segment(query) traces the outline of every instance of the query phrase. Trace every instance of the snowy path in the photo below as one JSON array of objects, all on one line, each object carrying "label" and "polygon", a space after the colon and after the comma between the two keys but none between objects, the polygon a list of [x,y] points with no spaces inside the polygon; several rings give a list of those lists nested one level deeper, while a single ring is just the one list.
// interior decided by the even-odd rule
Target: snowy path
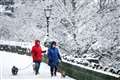
[{"label": "snowy path", "polygon": [[24,70],[20,70],[19,69],[18,74],[17,76],[13,76],[11,73],[11,69],[13,65],[14,65],[20,69],[21,68],[27,67],[26,66],[31,64],[32,62],[32,58],[28,56],[24,55],[19,55],[14,53],[2,52],[0,50],[0,54],[2,61],[0,60],[2,62],[0,62],[2,66],[1,67],[0,73],[1,72],[2,74],[1,75],[2,79],[8,79],[6,80],[11,79],[16,79],[14,80],[19,79],[23,79],[21,80],[26,79],[35,79],[39,80],[37,79],[48,80],[62,80],[60,79],[65,80],[73,80],[73,79],[69,77],[61,78],[61,77],[60,73],[57,73],[57,77],[55,77],[51,78],[50,74],[49,67],[47,64],[43,63],[41,63],[40,70],[39,69],[40,74],[36,76],[36,74],[35,76],[32,68],[32,64],[31,66]]}]

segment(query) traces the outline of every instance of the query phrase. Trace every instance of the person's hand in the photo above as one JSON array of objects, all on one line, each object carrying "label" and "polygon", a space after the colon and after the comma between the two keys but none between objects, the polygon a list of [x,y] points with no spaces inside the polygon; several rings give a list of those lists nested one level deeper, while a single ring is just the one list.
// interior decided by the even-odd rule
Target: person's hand
[{"label": "person's hand", "polygon": [[46,53],[46,50],[45,50],[43,51],[42,52],[42,53]]},{"label": "person's hand", "polygon": [[59,60],[59,63],[63,62],[61,61],[63,60]]}]

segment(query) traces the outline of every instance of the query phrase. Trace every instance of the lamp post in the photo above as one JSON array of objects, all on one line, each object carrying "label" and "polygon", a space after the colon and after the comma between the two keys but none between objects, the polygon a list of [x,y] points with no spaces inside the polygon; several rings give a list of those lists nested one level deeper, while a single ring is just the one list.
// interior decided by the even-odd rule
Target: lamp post
[{"label": "lamp post", "polygon": [[48,8],[44,9],[45,15],[47,22],[47,37],[46,35],[47,38],[44,44],[45,47],[49,47],[49,21],[51,14],[52,9],[51,6],[47,6],[47,7]]},{"label": "lamp post", "polygon": [[48,5],[46,9],[44,9],[45,15],[47,22],[47,37],[49,37],[49,21],[52,9],[51,10],[51,6],[50,8]]}]

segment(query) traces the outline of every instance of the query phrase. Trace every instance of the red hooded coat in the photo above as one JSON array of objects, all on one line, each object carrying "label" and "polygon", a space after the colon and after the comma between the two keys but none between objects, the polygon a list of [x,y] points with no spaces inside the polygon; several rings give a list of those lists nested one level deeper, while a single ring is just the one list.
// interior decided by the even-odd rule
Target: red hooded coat
[{"label": "red hooded coat", "polygon": [[42,50],[40,44],[37,43],[41,41],[38,40],[35,40],[35,44],[32,48],[32,55],[33,61],[42,61]]}]

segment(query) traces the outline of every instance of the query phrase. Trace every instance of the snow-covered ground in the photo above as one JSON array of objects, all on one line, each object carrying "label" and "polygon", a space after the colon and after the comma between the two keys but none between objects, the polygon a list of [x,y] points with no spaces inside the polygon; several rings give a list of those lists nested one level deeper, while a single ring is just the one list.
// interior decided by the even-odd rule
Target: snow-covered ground
[{"label": "snow-covered ground", "polygon": [[[43,63],[41,63],[40,70],[39,69],[40,74],[36,76],[33,71],[32,66],[32,58],[29,56],[23,55],[19,55],[14,53],[4,52],[0,51],[0,56],[2,60],[0,60],[0,65],[1,63],[0,69],[1,67],[0,71],[2,79],[0,80],[16,79],[14,80],[19,79],[23,79],[21,80],[25,79],[23,80],[28,79],[35,79],[50,80],[54,79],[57,80],[62,80],[60,79],[65,80],[69,79],[67,80],[73,80],[73,79],[67,76],[64,78],[62,78],[60,73],[57,73],[57,77],[55,77],[51,78],[50,74],[49,67],[47,64]],[[17,75],[15,76],[12,75],[11,70],[12,66],[15,66],[19,68],[20,69],[22,69],[26,67],[27,66],[30,65],[29,67],[24,70],[19,70]]]}]

